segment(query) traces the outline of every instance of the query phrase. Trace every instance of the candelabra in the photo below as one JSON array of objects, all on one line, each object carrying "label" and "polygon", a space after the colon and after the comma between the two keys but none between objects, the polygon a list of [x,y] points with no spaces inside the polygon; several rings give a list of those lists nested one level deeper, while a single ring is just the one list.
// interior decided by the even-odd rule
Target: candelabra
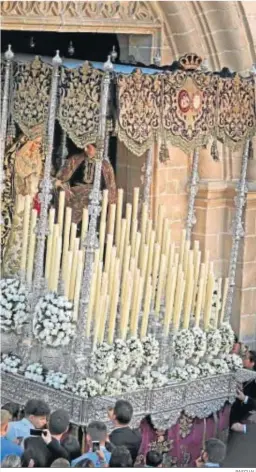
[{"label": "candelabra", "polygon": [[102,83],[100,110],[100,118],[97,143],[97,161],[95,167],[95,171],[93,187],[92,191],[89,197],[88,216],[89,214],[89,226],[87,235],[83,245],[85,249],[85,264],[82,282],[78,321],[77,322],[77,328],[74,343],[72,357],[74,356],[75,363],[81,366],[83,365],[86,372],[85,358],[87,352],[90,348],[90,340],[86,340],[85,333],[86,315],[90,294],[91,282],[93,269],[94,253],[98,245],[97,234],[97,224],[101,209],[101,199],[102,199],[100,186],[101,184],[101,175],[102,163],[106,150],[104,154],[104,147],[109,141],[105,140],[106,134],[106,123],[108,99],[109,89],[111,77],[110,72],[114,69],[109,56],[107,61],[104,65],[105,72]]},{"label": "candelabra", "polygon": [[199,151],[198,149],[195,149],[193,156],[192,171],[191,176],[189,196],[188,207],[188,213],[186,227],[186,238],[189,242],[191,240],[191,236],[192,228],[196,221],[195,210],[195,200],[198,189],[198,179],[199,181],[198,173]]},{"label": "candelabra", "polygon": [[37,246],[35,258],[35,266],[34,281],[32,303],[32,307],[35,306],[39,296],[40,296],[43,285],[44,256],[45,250],[45,240],[48,233],[48,208],[52,197],[51,194],[52,187],[51,176],[52,154],[53,149],[56,108],[57,90],[58,86],[59,68],[62,63],[62,61],[59,55],[59,51],[57,51],[56,56],[52,59],[53,67],[51,88],[49,110],[47,144],[47,150],[44,168],[44,176],[40,186],[39,200],[41,205],[39,221],[36,228],[37,240]]},{"label": "candelabra", "polygon": [[151,148],[147,150],[146,160],[145,167],[145,176],[143,194],[143,202],[147,204],[148,206],[149,212],[150,210],[150,194],[152,175],[152,169],[153,163],[152,152],[152,148]]},{"label": "candelabra", "polygon": [[[0,147],[1,145],[0,154],[0,196],[2,193],[4,182],[4,162],[5,148],[7,128],[8,116],[8,100],[10,85],[11,70],[11,66],[14,55],[11,49],[11,45],[8,45],[8,49],[5,54],[6,65],[5,70],[4,85],[3,92],[2,107],[1,126]],[[2,221],[2,216],[1,219]]]},{"label": "candelabra", "polygon": [[242,219],[243,215],[243,211],[246,200],[247,187],[246,182],[246,176],[247,170],[249,149],[249,145],[250,141],[247,139],[244,149],[242,160],[241,172],[239,181],[237,187],[237,195],[235,198],[235,215],[233,220],[232,233],[232,246],[229,267],[229,271],[228,275],[229,279],[229,284],[224,315],[224,320],[229,321],[231,316],[233,299],[235,284],[236,271],[240,239],[244,236],[244,232]]}]

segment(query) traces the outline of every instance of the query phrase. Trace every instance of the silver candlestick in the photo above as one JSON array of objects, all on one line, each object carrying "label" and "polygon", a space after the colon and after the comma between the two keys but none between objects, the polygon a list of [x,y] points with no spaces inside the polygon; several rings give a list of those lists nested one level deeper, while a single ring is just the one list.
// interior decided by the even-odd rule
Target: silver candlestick
[{"label": "silver candlestick", "polygon": [[95,167],[95,171],[93,187],[92,191],[89,197],[88,216],[89,214],[89,226],[87,235],[83,245],[86,251],[85,256],[85,263],[81,289],[81,293],[77,326],[77,332],[74,345],[74,354],[76,363],[79,364],[84,357],[85,351],[89,348],[88,341],[85,337],[85,329],[87,308],[90,296],[91,283],[95,250],[98,246],[97,229],[98,218],[101,211],[101,202],[102,198],[101,191],[101,177],[102,163],[104,156],[104,150],[105,144],[109,144],[105,141],[106,131],[106,122],[108,101],[109,89],[111,77],[110,73],[114,69],[109,56],[107,61],[104,65],[104,69],[105,73],[103,78],[102,85],[100,108],[100,118],[97,143],[97,161]]},{"label": "silver candlestick", "polygon": [[152,148],[151,148],[147,150],[145,168],[145,175],[143,197],[143,202],[147,204],[148,205],[148,209],[150,212],[150,194],[152,178],[153,157],[153,155]]},{"label": "silver candlestick", "polygon": [[[11,45],[8,45],[8,49],[5,54],[6,65],[5,70],[4,85],[3,92],[2,105],[1,128],[0,144],[1,148],[0,151],[0,196],[2,193],[4,182],[4,161],[6,138],[7,131],[8,113],[9,91],[10,88],[11,66],[14,55],[11,49]],[[2,216],[1,219],[2,221]]]},{"label": "silver candlestick", "polygon": [[235,198],[235,214],[233,222],[232,231],[232,246],[229,267],[229,271],[228,275],[229,279],[229,284],[224,315],[224,321],[229,321],[231,317],[234,292],[237,263],[240,240],[244,235],[243,222],[243,211],[246,200],[247,187],[246,180],[247,167],[248,163],[249,146],[250,140],[247,140],[244,149],[242,160],[241,172],[239,181],[237,187],[237,195]]},{"label": "silver candlestick", "polygon": [[193,157],[192,170],[190,184],[189,196],[188,207],[188,211],[186,227],[186,238],[189,242],[191,240],[191,236],[192,228],[196,221],[195,210],[195,200],[198,189],[198,183],[199,179],[198,174],[199,152],[199,149],[197,148],[194,152]]},{"label": "silver candlestick", "polygon": [[32,306],[35,306],[39,296],[40,296],[44,281],[43,277],[44,267],[45,242],[48,231],[48,208],[52,197],[51,193],[52,189],[51,175],[52,155],[54,140],[55,121],[56,113],[56,105],[58,82],[59,72],[59,68],[62,63],[62,61],[59,55],[59,51],[58,50],[52,62],[53,66],[50,98],[49,107],[49,111],[47,141],[47,150],[44,168],[44,176],[40,186],[39,200],[41,205],[39,221],[36,228],[37,240],[37,245],[35,259],[35,267],[33,293]]}]

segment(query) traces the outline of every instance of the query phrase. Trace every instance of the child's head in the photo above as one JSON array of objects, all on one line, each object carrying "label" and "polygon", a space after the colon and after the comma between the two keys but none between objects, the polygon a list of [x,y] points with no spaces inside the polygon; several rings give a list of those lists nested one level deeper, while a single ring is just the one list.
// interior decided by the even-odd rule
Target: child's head
[{"label": "child's head", "polygon": [[158,467],[162,467],[162,464],[163,458],[162,454],[156,451],[149,451],[146,456],[146,466],[149,467],[154,467],[154,468]]}]

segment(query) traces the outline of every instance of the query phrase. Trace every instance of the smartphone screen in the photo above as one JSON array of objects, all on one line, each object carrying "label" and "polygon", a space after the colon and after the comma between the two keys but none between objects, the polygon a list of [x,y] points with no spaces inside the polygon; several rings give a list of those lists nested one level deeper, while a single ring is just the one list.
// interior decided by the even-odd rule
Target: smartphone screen
[{"label": "smartphone screen", "polygon": [[100,449],[100,445],[99,441],[93,441],[92,444],[92,448],[93,452],[95,452],[99,450]]},{"label": "smartphone screen", "polygon": [[30,435],[33,436],[39,436],[41,437],[43,432],[42,430],[36,429],[30,429]]}]

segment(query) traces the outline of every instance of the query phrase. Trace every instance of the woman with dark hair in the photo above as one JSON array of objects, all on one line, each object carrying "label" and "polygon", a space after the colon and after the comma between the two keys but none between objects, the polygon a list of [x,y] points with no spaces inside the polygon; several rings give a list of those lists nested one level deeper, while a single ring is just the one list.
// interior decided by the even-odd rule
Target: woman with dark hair
[{"label": "woman with dark hair", "polygon": [[70,434],[71,435],[66,436],[62,441],[61,439],[61,444],[64,448],[68,454],[68,458],[69,462],[71,462],[75,459],[81,456],[81,449],[80,445],[78,441],[74,436]]}]

